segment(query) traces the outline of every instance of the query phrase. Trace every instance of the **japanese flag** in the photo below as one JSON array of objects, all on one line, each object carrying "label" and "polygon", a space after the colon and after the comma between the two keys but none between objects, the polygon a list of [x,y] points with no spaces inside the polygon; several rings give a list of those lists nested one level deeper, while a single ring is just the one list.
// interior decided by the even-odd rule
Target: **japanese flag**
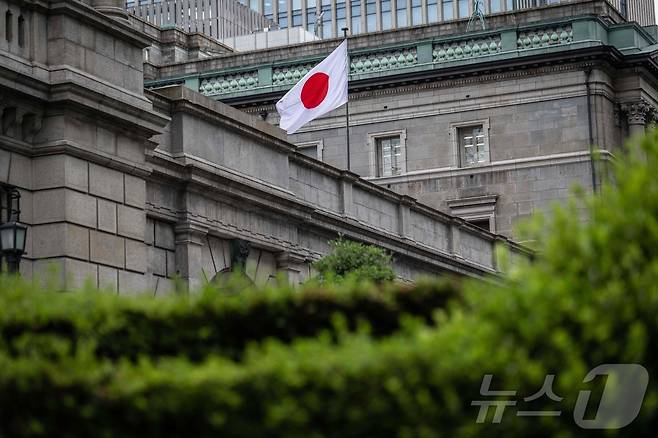
[{"label": "japanese flag", "polygon": [[292,135],[301,127],[310,121],[335,109],[348,101],[348,65],[347,40],[345,40],[326,58],[311,70],[290,90],[277,102],[276,107],[280,117],[280,127]]}]

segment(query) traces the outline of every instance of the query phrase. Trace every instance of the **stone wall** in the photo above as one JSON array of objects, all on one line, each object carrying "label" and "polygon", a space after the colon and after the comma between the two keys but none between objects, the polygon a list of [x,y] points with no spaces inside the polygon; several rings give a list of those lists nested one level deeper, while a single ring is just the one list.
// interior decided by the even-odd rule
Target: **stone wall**
[{"label": "stone wall", "polygon": [[[179,86],[145,94],[142,88],[142,51],[152,43],[152,37],[134,29],[115,5],[103,3],[97,9],[73,0],[46,5],[32,1],[10,2],[13,18],[23,17],[21,44],[8,37],[0,49],[0,182],[17,188],[22,195],[21,221],[29,226],[27,248],[20,268],[24,276],[43,278],[55,267],[61,287],[77,287],[87,281],[110,291],[143,292],[157,296],[175,291],[178,277],[182,288],[199,288],[229,267],[231,242],[240,239],[252,243],[245,270],[254,283],[265,284],[281,273],[294,284],[312,275],[310,263],[329,251],[328,241],[340,233],[357,240],[382,246],[394,253],[396,273],[407,281],[423,274],[495,275],[499,268],[492,249],[497,242],[508,246],[514,254],[528,254],[524,248],[415,201],[297,152],[283,131],[242,112]],[[0,13],[7,10],[7,1],[0,0]]]}]

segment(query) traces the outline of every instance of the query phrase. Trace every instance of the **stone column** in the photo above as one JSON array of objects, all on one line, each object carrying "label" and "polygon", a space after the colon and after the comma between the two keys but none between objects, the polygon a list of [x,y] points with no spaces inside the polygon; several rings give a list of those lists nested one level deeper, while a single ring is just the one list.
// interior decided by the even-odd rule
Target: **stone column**
[{"label": "stone column", "polygon": [[651,110],[651,106],[641,100],[640,101],[622,104],[622,110],[626,113],[629,129],[629,135],[633,137],[644,134],[646,125],[650,118]]},{"label": "stone column", "polygon": [[459,218],[453,218],[449,224],[449,246],[451,254],[458,258],[462,258],[461,249],[461,225],[463,225],[465,221]]},{"label": "stone column", "polygon": [[398,231],[400,236],[407,239],[411,239],[411,206],[415,203],[415,199],[411,197],[406,195],[402,195],[400,201],[398,205],[398,216],[399,224]]},{"label": "stone column", "polygon": [[341,174],[340,186],[341,198],[341,212],[344,217],[354,217],[353,194],[353,183],[358,179],[358,175],[349,171],[342,171]]},{"label": "stone column", "polygon": [[176,269],[178,274],[188,287],[188,291],[198,291],[201,287],[203,283],[201,270],[203,265],[203,256],[202,249],[205,244],[208,231],[206,228],[198,226],[189,222],[176,224],[175,231],[175,253]]},{"label": "stone column", "polygon": [[126,10],[124,9],[125,1],[123,0],[91,0],[91,6],[95,9],[113,18],[123,20],[128,20],[128,16]]},{"label": "stone column", "polygon": [[297,285],[306,279],[306,274],[308,271],[307,263],[305,259],[298,255],[287,252],[283,252],[276,257],[277,269],[277,273],[282,273],[290,285]]}]

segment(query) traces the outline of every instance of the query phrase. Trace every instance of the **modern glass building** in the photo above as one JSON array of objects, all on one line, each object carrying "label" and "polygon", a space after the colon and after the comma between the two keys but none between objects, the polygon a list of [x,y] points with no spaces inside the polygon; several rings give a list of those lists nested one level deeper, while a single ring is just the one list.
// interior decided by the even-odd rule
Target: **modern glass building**
[{"label": "modern glass building", "polygon": [[[283,28],[300,26],[324,38],[330,38],[340,36],[342,27],[348,27],[351,34],[389,30],[395,28],[419,25],[470,17],[473,13],[473,0],[240,0],[240,2],[263,14]],[[630,21],[636,21],[643,25],[655,24],[655,15],[653,7],[654,0],[608,0]],[[486,14],[502,12],[512,10],[546,6],[571,0],[479,0]]]}]

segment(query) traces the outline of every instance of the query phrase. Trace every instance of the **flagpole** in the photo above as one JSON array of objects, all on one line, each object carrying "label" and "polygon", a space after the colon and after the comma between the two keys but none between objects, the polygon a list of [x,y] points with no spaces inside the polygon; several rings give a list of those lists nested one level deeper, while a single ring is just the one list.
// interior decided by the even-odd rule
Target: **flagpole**
[{"label": "flagpole", "polygon": [[[350,155],[351,155],[350,151],[349,120],[349,88],[348,90],[348,100],[345,105],[346,113],[346,137],[347,159],[347,170],[349,171],[351,170]],[[342,28],[343,34],[345,41],[347,41],[347,35],[348,27]],[[349,83],[349,70],[350,72],[349,51],[348,53],[348,85]]]}]

